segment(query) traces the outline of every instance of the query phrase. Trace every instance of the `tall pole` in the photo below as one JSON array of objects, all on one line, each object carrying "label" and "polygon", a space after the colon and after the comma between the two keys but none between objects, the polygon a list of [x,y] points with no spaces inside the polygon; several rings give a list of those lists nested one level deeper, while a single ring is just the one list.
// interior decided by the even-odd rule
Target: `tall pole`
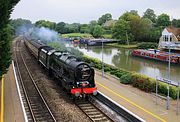
[{"label": "tall pole", "polygon": [[103,39],[102,41],[102,77],[104,77],[104,68],[103,55]]},{"label": "tall pole", "polygon": [[[170,60],[171,62],[170,55],[170,34],[168,39],[169,43],[169,55],[168,68],[168,80],[171,80],[170,79],[170,62],[171,64]],[[167,109],[168,110],[169,110],[170,104],[169,98],[170,100],[169,95],[169,81],[168,82],[167,91],[168,89],[167,98],[167,107],[166,105]]]}]

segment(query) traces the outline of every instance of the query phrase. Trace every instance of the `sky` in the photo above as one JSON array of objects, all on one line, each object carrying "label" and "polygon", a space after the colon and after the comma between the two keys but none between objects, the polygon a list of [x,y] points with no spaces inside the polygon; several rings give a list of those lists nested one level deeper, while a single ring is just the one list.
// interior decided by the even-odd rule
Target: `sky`
[{"label": "sky", "polygon": [[160,15],[160,14],[164,13],[168,14],[171,18],[180,19],[180,0],[21,0],[15,7],[13,13],[12,11],[11,18],[14,19],[21,18],[30,20],[33,22],[35,22],[39,20],[47,20],[58,23],[59,22],[74,23],[88,23],[92,20],[96,20],[102,15],[107,13],[111,13],[113,18],[114,19],[118,19],[124,12],[132,10],[137,10],[141,17],[146,10],[146,9],[150,8],[154,10],[156,15]]}]

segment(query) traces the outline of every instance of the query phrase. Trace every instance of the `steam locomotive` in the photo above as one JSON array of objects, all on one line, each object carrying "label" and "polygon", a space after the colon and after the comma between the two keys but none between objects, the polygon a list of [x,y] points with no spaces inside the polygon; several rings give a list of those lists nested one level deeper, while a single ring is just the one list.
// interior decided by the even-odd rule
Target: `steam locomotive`
[{"label": "steam locomotive", "polygon": [[90,95],[96,95],[97,93],[97,89],[94,80],[94,69],[84,62],[67,52],[56,51],[55,49],[51,47],[35,41],[32,41],[26,40],[25,43],[26,46],[36,58],[38,62],[42,64],[48,71],[53,77],[58,78],[62,85],[62,86],[69,94],[75,98],[76,97],[87,97]]}]

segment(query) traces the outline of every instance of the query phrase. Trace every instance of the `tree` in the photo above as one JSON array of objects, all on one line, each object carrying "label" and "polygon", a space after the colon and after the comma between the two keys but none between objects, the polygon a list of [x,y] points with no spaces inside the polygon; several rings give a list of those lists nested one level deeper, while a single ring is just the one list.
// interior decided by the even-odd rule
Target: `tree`
[{"label": "tree", "polygon": [[101,25],[105,23],[107,21],[112,20],[112,15],[109,13],[106,14],[101,16],[98,20],[98,24]]},{"label": "tree", "polygon": [[0,78],[2,75],[3,74],[7,72],[7,68],[8,68],[11,62],[11,54],[10,50],[11,34],[12,30],[11,30],[9,25],[8,25],[11,12],[12,12],[13,8],[19,1],[20,0],[1,0],[0,3]]},{"label": "tree", "polygon": [[92,34],[93,36],[94,27],[98,25],[97,21],[93,20],[91,22],[90,20],[89,28],[90,34]]},{"label": "tree", "polygon": [[35,21],[35,26],[40,27],[45,27],[50,29],[55,30],[56,26],[56,23],[54,22],[52,22],[44,20],[40,20],[36,22]]},{"label": "tree", "polygon": [[140,25],[140,31],[138,36],[137,37],[138,42],[139,40],[142,41],[153,41],[151,40],[150,40],[149,36],[150,38],[150,34],[152,27],[152,21],[150,19],[146,18],[141,18]]},{"label": "tree", "polygon": [[172,22],[172,26],[175,27],[180,28],[180,19],[173,19]]},{"label": "tree", "polygon": [[101,37],[103,33],[103,29],[100,25],[96,25],[94,28],[92,35],[96,38],[99,37]]},{"label": "tree", "polygon": [[10,25],[12,25],[15,29],[20,26],[25,25],[32,24],[30,20],[23,19],[21,18],[17,18],[19,19],[15,19],[10,21]]},{"label": "tree", "polygon": [[129,13],[136,16],[140,16],[138,14],[138,11],[136,10],[130,10],[130,12]]},{"label": "tree", "polygon": [[66,24],[64,22],[60,22],[56,24],[56,29],[55,30],[59,33],[63,34],[67,32],[67,29],[65,28]]},{"label": "tree", "polygon": [[147,18],[150,19],[154,24],[156,21],[156,13],[155,15],[154,10],[148,8],[144,13],[143,18]]},{"label": "tree", "polygon": [[13,30],[13,34],[15,34],[15,30],[19,27],[26,26],[32,26],[32,24],[30,20],[23,19],[19,18],[20,19],[15,19],[10,21],[10,25],[11,25]]},{"label": "tree", "polygon": [[164,14],[159,15],[157,18],[157,26],[161,26],[163,28],[169,26],[171,25],[169,24],[171,24],[169,15],[162,13]]},{"label": "tree", "polygon": [[80,33],[90,33],[90,28],[89,30],[88,24],[82,24],[80,28]]},{"label": "tree", "polygon": [[74,23],[72,24],[66,24],[65,28],[67,29],[67,33],[79,33],[80,31],[80,24],[78,23]]},{"label": "tree", "polygon": [[127,37],[128,34],[128,40],[132,40],[130,41],[135,40],[132,38],[134,38],[131,32],[131,28],[129,22],[125,20],[121,19],[119,19],[115,24],[114,28],[112,30],[113,38],[119,39],[120,41],[120,43],[126,43]]}]

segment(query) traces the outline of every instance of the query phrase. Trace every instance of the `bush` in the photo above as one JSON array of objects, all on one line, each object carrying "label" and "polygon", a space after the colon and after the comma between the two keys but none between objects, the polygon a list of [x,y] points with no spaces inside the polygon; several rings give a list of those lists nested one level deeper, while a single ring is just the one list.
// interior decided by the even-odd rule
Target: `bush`
[{"label": "bush", "polygon": [[142,49],[148,49],[153,48],[154,49],[158,47],[158,44],[157,43],[147,42],[141,42],[143,43],[138,43],[137,46],[137,48]]},{"label": "bush", "polygon": [[[119,78],[121,83],[126,84],[130,84],[134,87],[136,87],[146,92],[156,92],[156,80],[145,75],[139,74],[134,72],[130,72],[123,69],[120,69],[110,65],[106,64],[104,64],[104,70],[105,72],[109,72],[110,74],[115,76]],[[100,70],[102,69],[102,65],[101,61],[94,58],[92,58],[87,56],[83,56],[83,60],[88,63],[93,63],[95,68],[96,68]],[[159,81],[158,89],[158,93],[163,95],[166,96],[167,96],[167,84],[160,82]],[[170,86],[170,96],[171,98],[176,99],[177,97],[177,88],[174,86]]]},{"label": "bush", "polygon": [[131,78],[132,75],[129,73],[126,74],[121,76],[120,78],[120,82],[124,84],[131,84],[132,78],[131,80],[132,76]]}]

